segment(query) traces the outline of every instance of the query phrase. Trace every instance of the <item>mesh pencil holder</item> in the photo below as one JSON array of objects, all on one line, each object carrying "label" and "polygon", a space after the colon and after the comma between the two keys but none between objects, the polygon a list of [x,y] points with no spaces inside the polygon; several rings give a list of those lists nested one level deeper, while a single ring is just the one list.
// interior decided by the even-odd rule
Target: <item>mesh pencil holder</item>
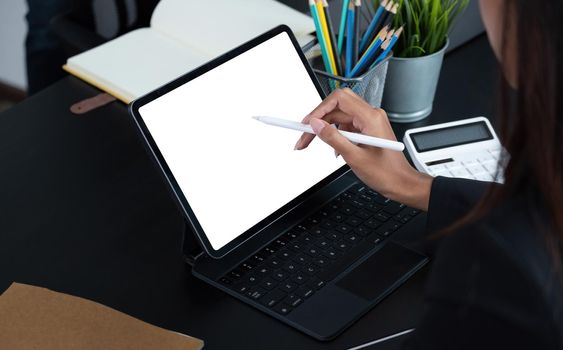
[{"label": "mesh pencil holder", "polygon": [[377,65],[358,77],[352,78],[346,78],[330,74],[320,69],[323,62],[318,60],[320,50],[320,46],[317,44],[309,48],[304,50],[305,55],[312,67],[322,88],[326,95],[330,94],[335,88],[349,88],[358,95],[368,102],[371,106],[379,108],[381,105],[390,56],[389,56]]}]

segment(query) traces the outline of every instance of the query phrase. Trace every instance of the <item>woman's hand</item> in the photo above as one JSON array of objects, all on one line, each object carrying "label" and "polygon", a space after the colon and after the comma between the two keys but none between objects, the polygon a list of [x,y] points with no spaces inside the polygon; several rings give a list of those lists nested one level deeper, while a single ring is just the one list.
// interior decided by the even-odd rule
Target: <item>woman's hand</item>
[{"label": "woman's hand", "polygon": [[[334,92],[330,95],[301,122],[310,124],[318,137],[334,148],[336,153],[341,155],[354,172],[365,184],[387,197],[418,209],[427,210],[429,201],[431,185],[433,178],[414,169],[408,162],[403,153],[380,148],[354,144],[345,138],[333,127],[326,127],[330,124],[338,124],[341,130],[356,132],[385,139],[396,140],[395,136],[386,114],[383,110],[373,108],[349,89],[342,89]],[[304,133],[296,143],[295,149],[302,150],[310,144],[316,135]]]}]

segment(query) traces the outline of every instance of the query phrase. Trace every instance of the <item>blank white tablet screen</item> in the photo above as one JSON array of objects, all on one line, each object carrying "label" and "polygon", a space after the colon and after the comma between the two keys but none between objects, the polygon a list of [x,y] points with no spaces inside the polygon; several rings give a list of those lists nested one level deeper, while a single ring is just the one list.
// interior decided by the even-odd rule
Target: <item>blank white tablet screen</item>
[{"label": "blank white tablet screen", "polygon": [[254,120],[252,116],[264,115],[299,121],[322,101],[286,32],[273,38],[141,107],[139,111],[149,131],[214,249],[219,249],[339,168],[345,163],[326,145],[317,138],[306,151],[294,151],[293,147],[299,136],[299,132],[270,126]]}]

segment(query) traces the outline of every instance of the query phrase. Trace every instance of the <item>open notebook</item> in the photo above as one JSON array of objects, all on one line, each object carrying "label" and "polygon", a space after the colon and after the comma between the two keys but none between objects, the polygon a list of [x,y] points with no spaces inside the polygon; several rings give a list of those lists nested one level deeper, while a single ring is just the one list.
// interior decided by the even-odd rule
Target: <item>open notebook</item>
[{"label": "open notebook", "polygon": [[127,103],[155,89],[212,59],[280,24],[286,24],[292,29],[302,46],[314,39],[310,34],[316,29],[311,18],[283,4],[273,0],[161,0],[151,17],[151,26],[133,31],[97,47],[68,59],[65,70]]}]

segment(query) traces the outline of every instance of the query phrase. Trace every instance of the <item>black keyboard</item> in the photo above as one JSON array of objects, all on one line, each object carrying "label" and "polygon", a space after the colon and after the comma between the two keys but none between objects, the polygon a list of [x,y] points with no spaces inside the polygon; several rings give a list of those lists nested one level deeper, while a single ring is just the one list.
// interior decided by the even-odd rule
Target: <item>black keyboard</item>
[{"label": "black keyboard", "polygon": [[338,196],[313,215],[294,227],[221,278],[220,282],[238,293],[283,315],[287,315],[352,264],[384,240],[419,213],[419,211],[388,199],[364,185],[357,184]]}]

